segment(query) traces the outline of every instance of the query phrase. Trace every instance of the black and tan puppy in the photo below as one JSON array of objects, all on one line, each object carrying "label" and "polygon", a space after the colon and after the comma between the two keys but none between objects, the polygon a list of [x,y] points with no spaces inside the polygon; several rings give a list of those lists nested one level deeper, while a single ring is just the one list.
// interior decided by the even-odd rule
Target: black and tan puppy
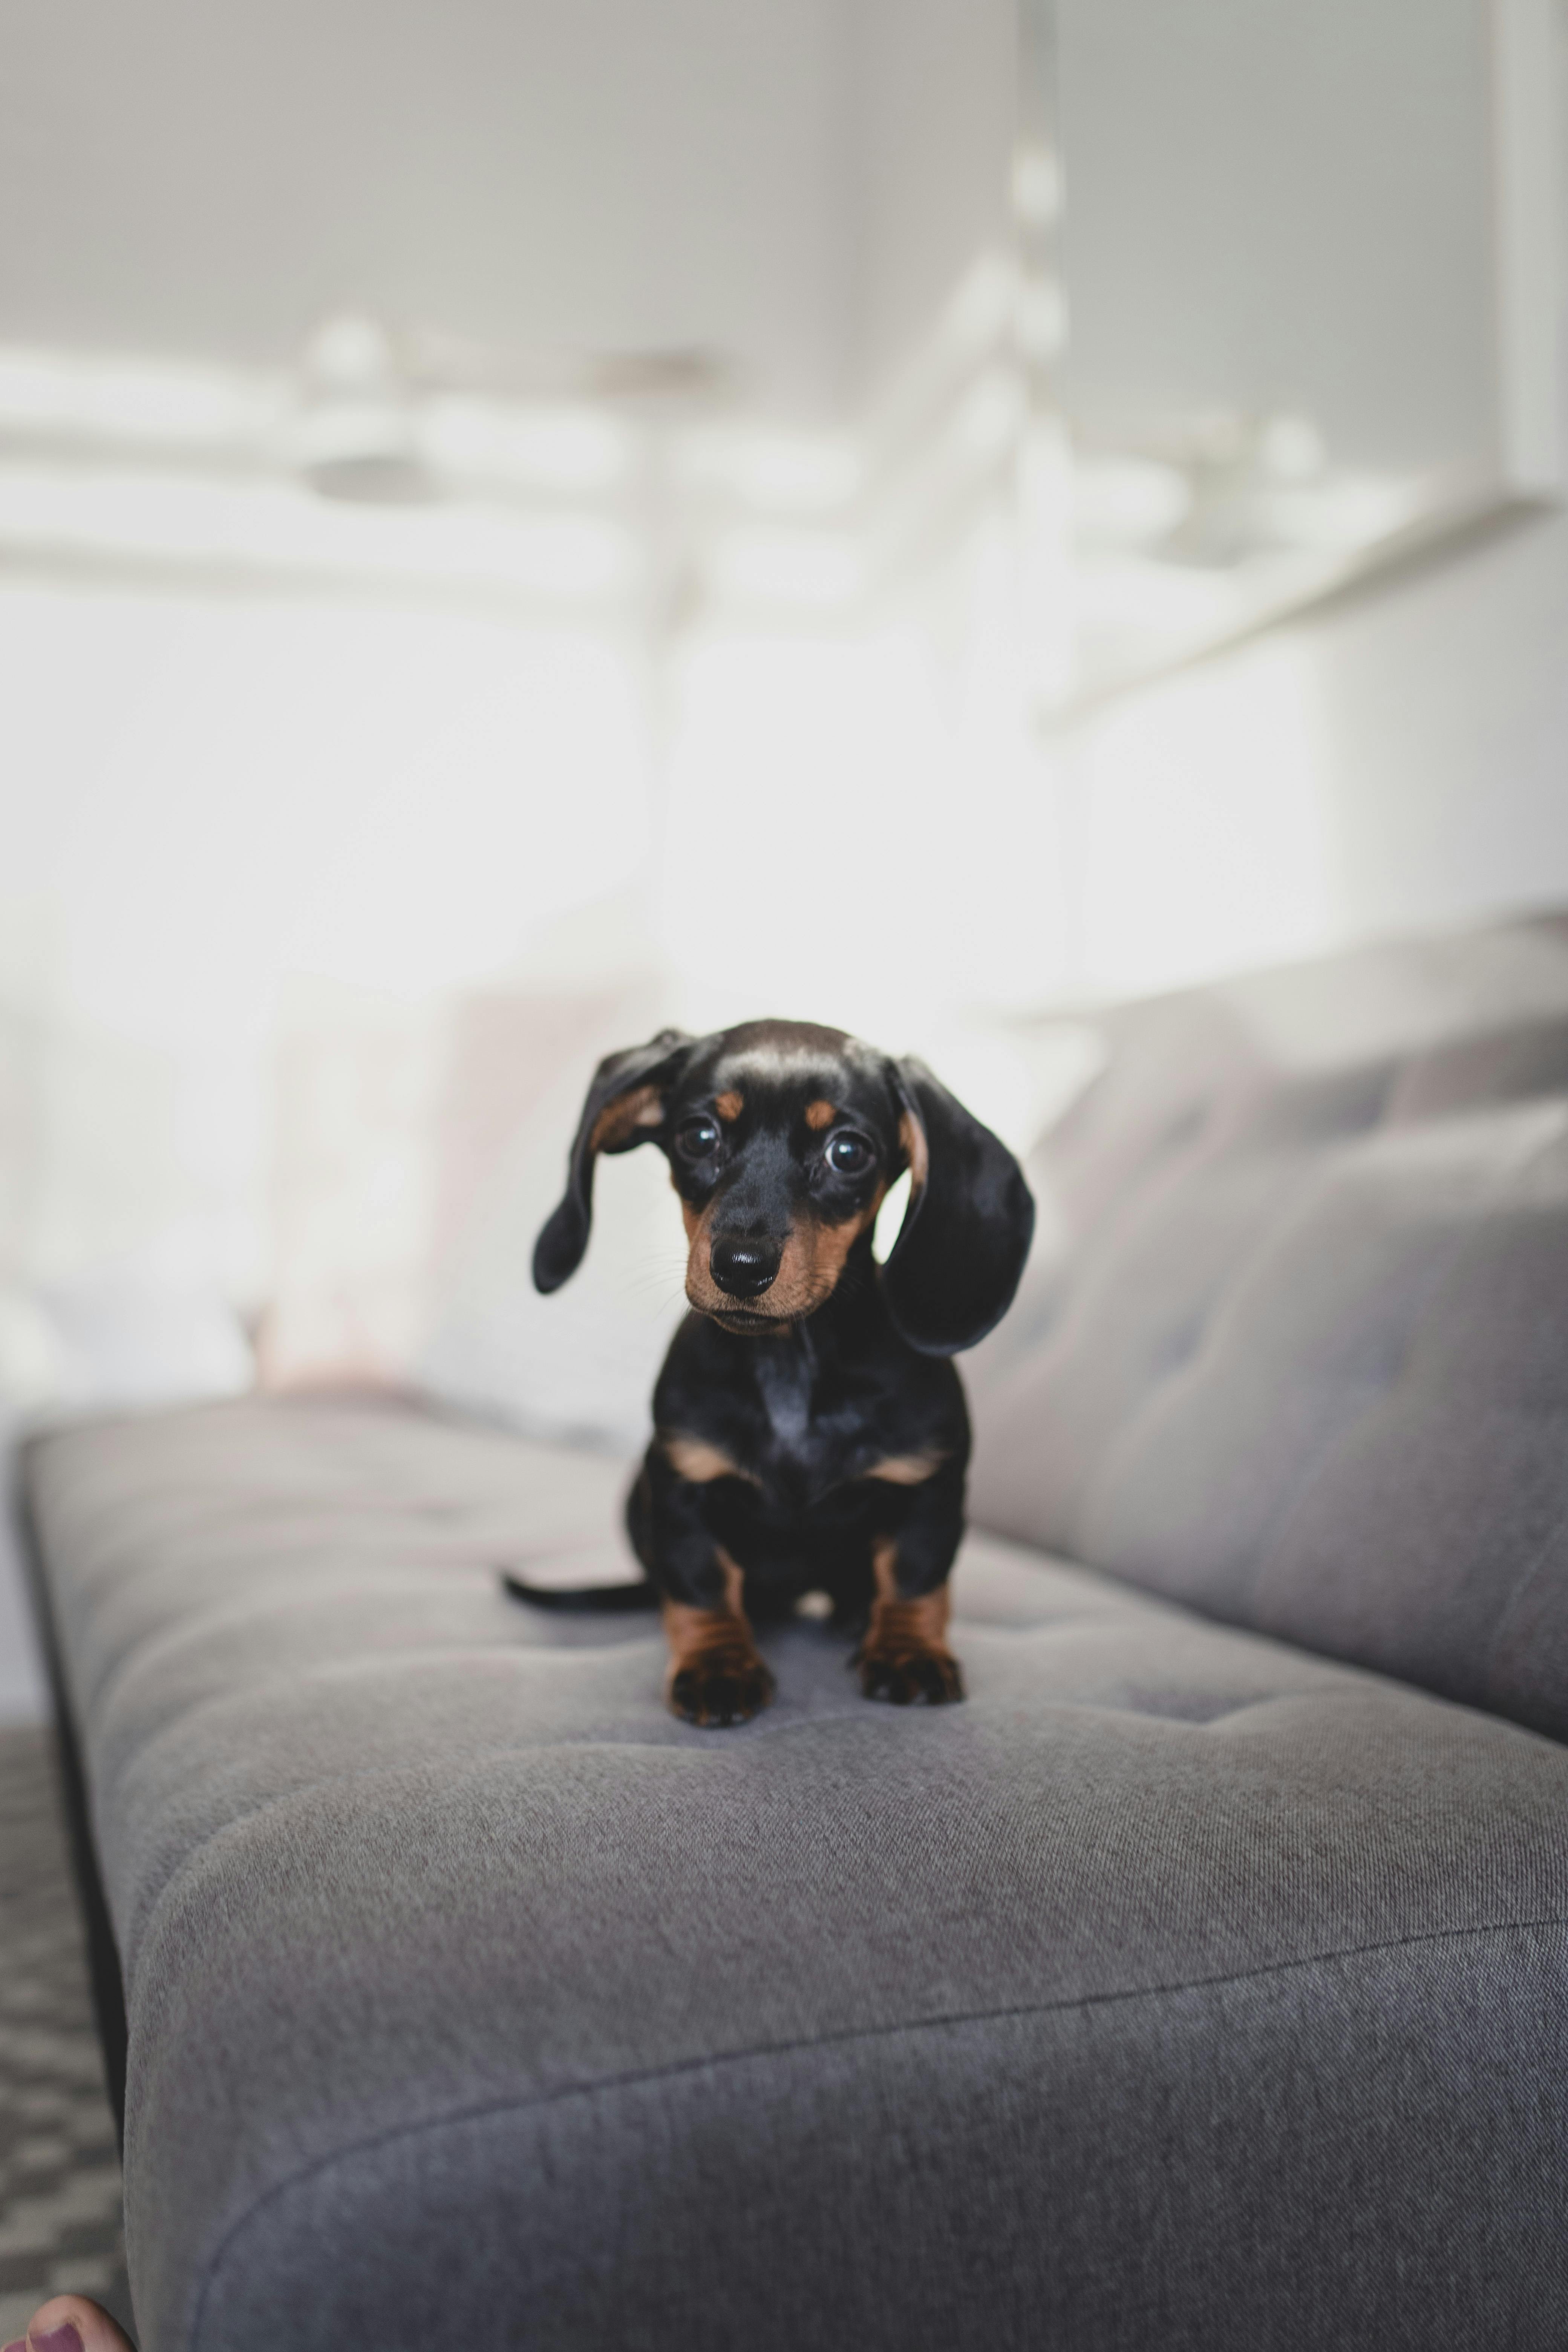
[{"label": "black and tan puppy", "polygon": [[[917,1062],[893,1059],[834,1029],[762,1021],[697,1039],[669,1030],[598,1066],[571,1154],[567,1192],[535,1245],[534,1282],[548,1294],[574,1272],[588,1244],[595,1159],[653,1141],[668,1157],[689,1235],[688,1316],[674,1339],[653,1395],[655,1435],[627,1507],[631,1539],[649,1581],[625,1593],[661,1603],[671,1654],[668,1693],[673,1711],[698,1725],[747,1720],[770,1701],[773,1681],[752,1640],[752,1619],[786,1614],[810,1591],[828,1595],[836,1622],[865,1627],[855,1659],[865,1694],[901,1704],[962,1698],[961,1672],[946,1643],[948,1576],[962,1533],[969,1428],[962,1385],[948,1358],[983,1338],[1010,1305],[1030,1244],[1035,1206],[1014,1156]],[[871,1255],[872,1222],[889,1186],[907,1167],[912,1193],[897,1245],[881,1269]],[[508,1580],[527,1599],[565,1601]]]}]

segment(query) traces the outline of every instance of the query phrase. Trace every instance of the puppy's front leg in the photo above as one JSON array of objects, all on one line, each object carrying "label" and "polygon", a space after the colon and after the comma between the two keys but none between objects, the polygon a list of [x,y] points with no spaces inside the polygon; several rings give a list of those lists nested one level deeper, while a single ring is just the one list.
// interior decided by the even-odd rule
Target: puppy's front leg
[{"label": "puppy's front leg", "polygon": [[668,1598],[663,1604],[664,1623],[671,1653],[666,1690],[672,1711],[688,1721],[702,1727],[722,1727],[750,1719],[769,1704],[774,1693],[774,1678],[754,1646],[750,1625],[740,1604],[741,1570],[721,1549],[717,1555],[725,1579],[725,1598],[720,1607],[691,1606]]},{"label": "puppy's front leg", "polygon": [[707,1523],[702,1486],[679,1475],[657,1444],[650,1451],[630,1514],[634,1543],[652,1580],[659,1589],[670,1659],[666,1685],[668,1703],[678,1717],[703,1727],[725,1727],[750,1719],[769,1704],[774,1693],[773,1676],[757,1652],[742,1604],[742,1570],[714,1537]]},{"label": "puppy's front leg", "polygon": [[871,1548],[875,1591],[866,1635],[854,1659],[865,1696],[900,1705],[952,1703],[964,1697],[961,1668],[945,1643],[950,1604],[947,1579],[962,1532],[962,1475],[943,1471],[913,1496],[897,1531],[874,1536]]}]

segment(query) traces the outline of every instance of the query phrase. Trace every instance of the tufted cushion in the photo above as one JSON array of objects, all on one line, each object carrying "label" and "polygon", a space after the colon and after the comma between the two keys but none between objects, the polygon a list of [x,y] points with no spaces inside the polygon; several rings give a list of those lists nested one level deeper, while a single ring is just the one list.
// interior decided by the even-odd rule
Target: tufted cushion
[{"label": "tufted cushion", "polygon": [[1035,1159],[1044,1238],[1011,1318],[975,1360],[973,1515],[994,1529],[1046,1545],[1226,1619],[1386,1671],[1568,1737],[1568,928],[1544,921],[1348,956],[1130,1008],[1109,1020],[1110,1066]]},{"label": "tufted cushion", "polygon": [[972,1542],[957,1570],[955,1635],[972,1695],[959,1709],[900,1711],[858,1698],[838,1638],[805,1621],[766,1635],[781,1696],[756,1724],[719,1736],[667,1715],[653,1624],[538,1614],[501,1596],[494,1564],[526,1553],[545,1576],[605,1559],[621,1475],[610,1465],[395,1411],[278,1402],[228,1405],[58,1434],[31,1449],[27,1482],[82,1738],[129,2004],[126,2200],[132,2286],[143,2352],[419,2352],[447,2342],[500,2352],[785,2352],[1070,2345],[1079,2352],[1382,2352],[1482,2344],[1552,2352],[1568,2339],[1568,1751],[1510,1725],[1235,1631],[993,1539]]}]

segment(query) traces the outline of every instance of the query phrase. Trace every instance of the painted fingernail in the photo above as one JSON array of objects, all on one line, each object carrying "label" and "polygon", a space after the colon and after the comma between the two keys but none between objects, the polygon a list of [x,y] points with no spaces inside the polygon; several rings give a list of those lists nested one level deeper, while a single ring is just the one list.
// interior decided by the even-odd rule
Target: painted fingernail
[{"label": "painted fingernail", "polygon": [[83,2338],[75,2322],[68,2318],[47,2330],[31,2331],[23,2352],[83,2352]]},{"label": "painted fingernail", "polygon": [[24,2339],[16,2339],[0,2349],[0,2352],[27,2352],[27,2347]]}]

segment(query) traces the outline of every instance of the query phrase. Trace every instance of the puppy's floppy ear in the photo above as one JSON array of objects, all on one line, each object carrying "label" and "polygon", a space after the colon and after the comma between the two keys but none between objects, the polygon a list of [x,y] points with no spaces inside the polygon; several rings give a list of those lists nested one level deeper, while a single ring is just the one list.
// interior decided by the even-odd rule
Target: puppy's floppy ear
[{"label": "puppy's floppy ear", "polygon": [[910,1203],[899,1238],[882,1274],[883,1293],[893,1322],[906,1341],[923,1354],[949,1355],[974,1345],[1000,1320],[1013,1298],[1029,1251],[1036,1208],[1016,1159],[918,1060],[905,1059],[889,1065],[900,1112],[900,1134],[912,1179]]},{"label": "puppy's floppy ear", "polygon": [[662,1092],[680,1069],[694,1041],[683,1032],[664,1029],[647,1044],[611,1055],[600,1063],[590,1086],[570,1155],[566,1192],[539,1234],[533,1255],[533,1278],[538,1290],[548,1295],[563,1285],[580,1265],[590,1235],[595,1162],[602,1150],[618,1154],[647,1139],[663,1119]]}]

